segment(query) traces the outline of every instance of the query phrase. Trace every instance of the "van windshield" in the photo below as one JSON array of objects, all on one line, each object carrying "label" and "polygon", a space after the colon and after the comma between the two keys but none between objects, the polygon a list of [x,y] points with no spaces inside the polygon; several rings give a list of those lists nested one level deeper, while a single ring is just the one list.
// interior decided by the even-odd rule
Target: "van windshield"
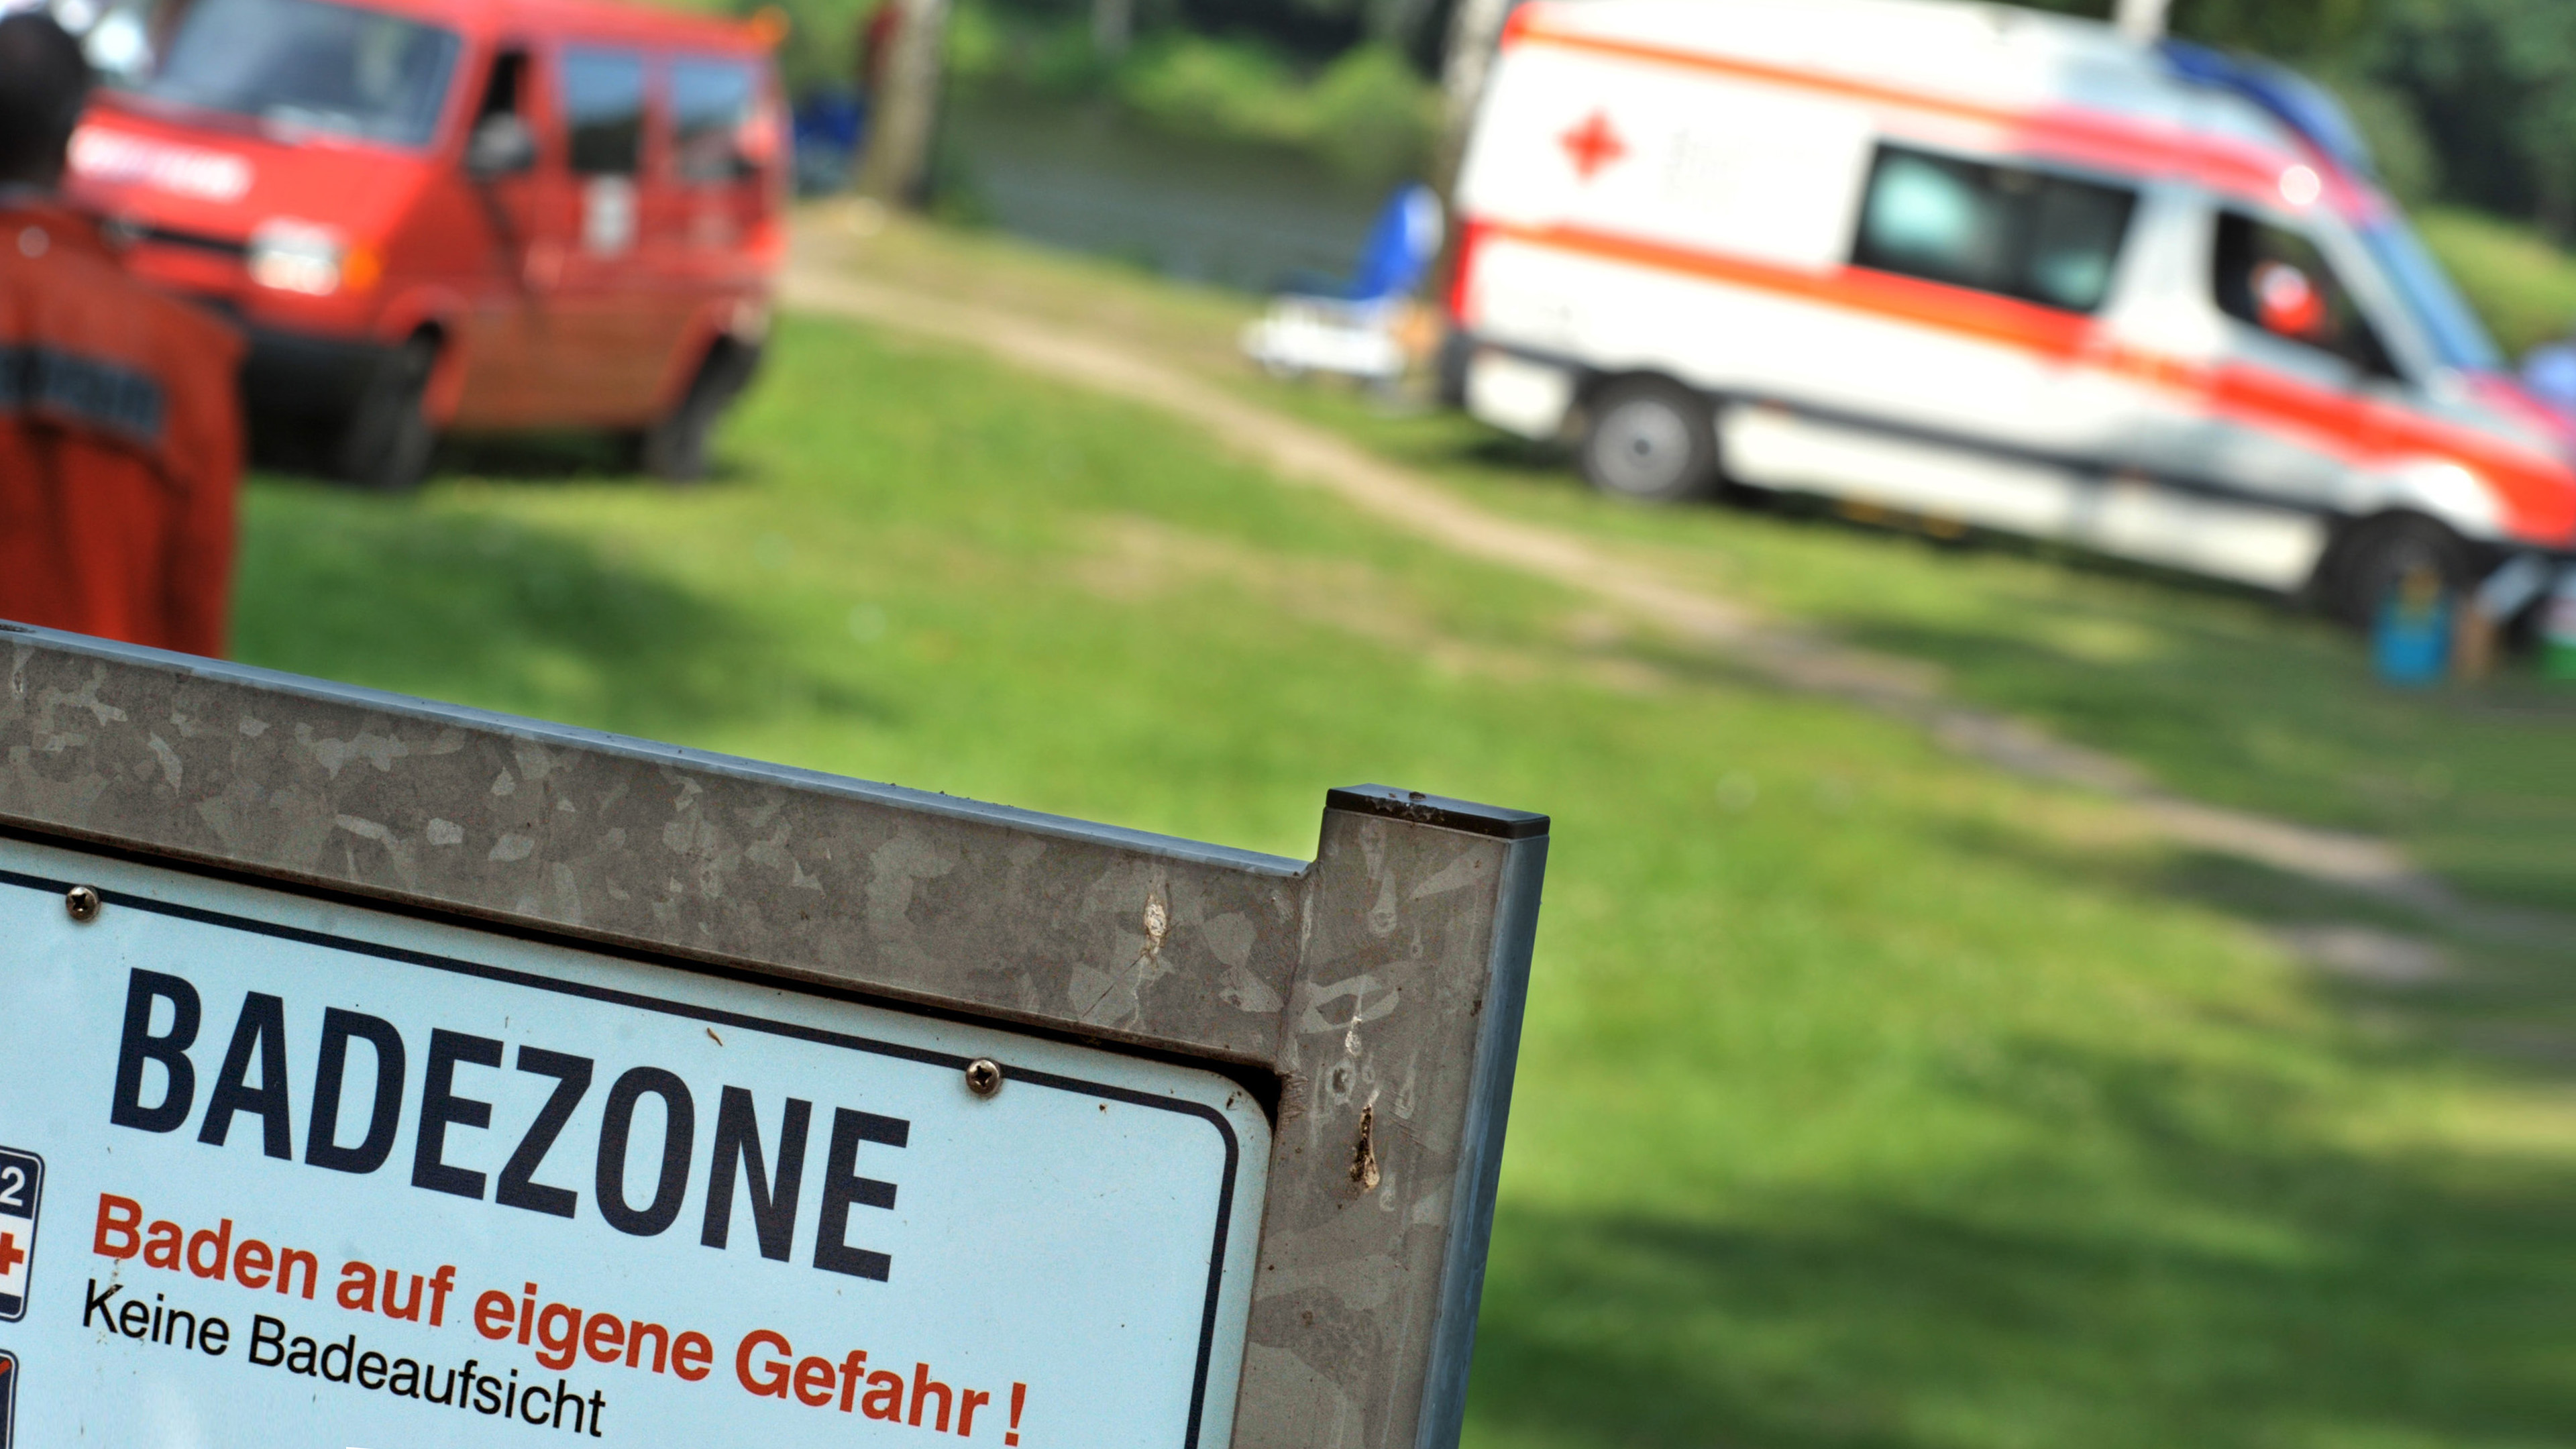
[{"label": "van windshield", "polygon": [[460,48],[456,33],[387,13],[313,0],[195,0],[187,6],[159,66],[131,88],[144,97],[257,119],[279,129],[320,132],[401,146],[424,146],[432,137]]},{"label": "van windshield", "polygon": [[2496,372],[2504,369],[2500,351],[2436,261],[2401,217],[2392,216],[2360,228],[2360,237],[2445,365],[2460,370]]}]

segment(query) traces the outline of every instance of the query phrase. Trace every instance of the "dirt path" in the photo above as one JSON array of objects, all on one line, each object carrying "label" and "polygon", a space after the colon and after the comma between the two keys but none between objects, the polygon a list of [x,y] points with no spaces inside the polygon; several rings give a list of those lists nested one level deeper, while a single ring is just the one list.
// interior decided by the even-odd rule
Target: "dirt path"
[{"label": "dirt path", "polygon": [[2494,927],[2499,913],[2467,906],[2390,842],[2202,804],[2161,791],[2123,760],[2053,738],[2027,722],[1960,704],[1944,695],[1936,671],[1917,663],[1860,650],[1733,602],[1668,580],[1555,529],[1501,517],[1326,430],[1275,413],[1117,342],[987,305],[931,297],[870,282],[806,251],[792,263],[782,285],[785,305],[923,334],[982,350],[1027,369],[1160,409],[1191,421],[1289,482],[1323,488],[1359,510],[1450,551],[1540,577],[1608,603],[1784,687],[1849,702],[1920,725],[1946,746],[2022,775],[2097,791],[2128,801],[2158,834],[2180,846],[2230,855],[2291,874],[2452,918],[2455,924]]}]

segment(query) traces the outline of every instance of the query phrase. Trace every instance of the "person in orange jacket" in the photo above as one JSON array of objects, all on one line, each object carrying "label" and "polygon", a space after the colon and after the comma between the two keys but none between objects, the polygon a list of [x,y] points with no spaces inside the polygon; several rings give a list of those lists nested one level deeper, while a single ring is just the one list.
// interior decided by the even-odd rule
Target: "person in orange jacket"
[{"label": "person in orange jacket", "polygon": [[123,270],[96,220],[69,207],[58,195],[70,138],[92,78],[77,42],[41,12],[0,18],[0,618],[205,655],[224,649],[243,441],[235,380],[243,343],[228,326],[182,302],[151,291]]}]

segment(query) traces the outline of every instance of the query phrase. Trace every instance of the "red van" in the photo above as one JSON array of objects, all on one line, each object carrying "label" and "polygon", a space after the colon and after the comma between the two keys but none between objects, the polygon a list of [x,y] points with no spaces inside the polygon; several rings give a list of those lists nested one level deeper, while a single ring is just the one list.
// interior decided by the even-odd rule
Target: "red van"
[{"label": "red van", "polygon": [[783,240],[787,135],[766,27],[592,0],[182,0],[137,45],[150,55],[101,91],[73,141],[71,190],[125,232],[136,272],[234,317],[252,342],[243,385],[255,432],[329,439],[328,464],[349,481],[390,490],[419,480],[438,432],[598,427],[628,439],[640,466],[669,477],[699,474],[709,427],[757,365]]}]

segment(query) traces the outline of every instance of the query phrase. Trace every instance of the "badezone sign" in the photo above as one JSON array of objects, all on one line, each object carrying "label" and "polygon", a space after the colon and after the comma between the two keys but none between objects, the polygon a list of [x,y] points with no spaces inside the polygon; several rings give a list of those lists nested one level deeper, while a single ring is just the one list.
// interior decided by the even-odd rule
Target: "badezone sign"
[{"label": "badezone sign", "polygon": [[24,1316],[0,1327],[18,1445],[242,1443],[329,1447],[595,1440],[642,1447],[784,1442],[1138,1446],[1224,1444],[1233,1418],[1271,1134],[1249,1093],[1219,1074],[33,843],[0,838],[0,1166],[0,1274]]}]

